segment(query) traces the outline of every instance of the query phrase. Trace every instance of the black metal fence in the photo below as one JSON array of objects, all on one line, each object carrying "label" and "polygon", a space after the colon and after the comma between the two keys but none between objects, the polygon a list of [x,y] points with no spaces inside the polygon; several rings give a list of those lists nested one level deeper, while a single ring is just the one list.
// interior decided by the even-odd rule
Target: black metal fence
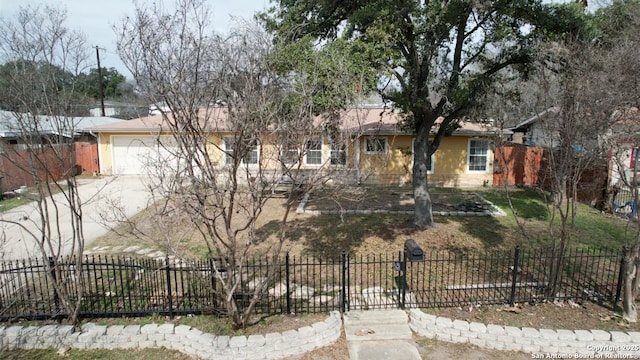
[{"label": "black metal fence", "polygon": [[[233,276],[240,279],[242,285],[233,293],[238,306],[243,309],[256,294],[255,287],[264,284],[264,291],[258,293],[256,312],[266,314],[339,311],[388,308],[464,306],[468,305],[537,302],[550,299],[580,299],[615,304],[620,296],[623,252],[585,249],[569,249],[563,256],[562,267],[556,282],[552,281],[549,270],[559,257],[555,254],[540,250],[516,250],[491,253],[438,251],[426,252],[423,261],[408,261],[404,253],[369,256],[352,256],[345,254],[336,259],[286,256],[275,263],[267,259],[255,259],[236,269],[220,269],[216,259],[200,261],[153,260],[149,259],[98,256],[85,258],[80,266],[72,258],[16,261],[0,263],[0,321],[17,318],[36,319],[67,317],[53,283],[68,294],[80,294],[80,318],[96,317],[198,314],[225,314],[221,280],[214,277],[214,269],[222,270],[221,277]],[[267,277],[267,269],[276,266],[275,276]],[[78,285],[85,289],[78,293]]]}]

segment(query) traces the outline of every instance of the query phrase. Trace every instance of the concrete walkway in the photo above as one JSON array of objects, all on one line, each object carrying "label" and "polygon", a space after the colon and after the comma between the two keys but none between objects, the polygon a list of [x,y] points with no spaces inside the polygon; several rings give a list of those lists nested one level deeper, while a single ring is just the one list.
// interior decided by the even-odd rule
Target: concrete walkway
[{"label": "concrete walkway", "polygon": [[420,355],[413,341],[413,334],[409,326],[408,316],[404,310],[369,310],[367,311],[351,311],[343,314],[344,326],[350,359],[355,360],[381,360],[386,359],[421,360]]},{"label": "concrete walkway", "polygon": [[[83,228],[85,239],[85,247],[97,238],[107,233],[109,229],[117,224],[116,217],[127,216],[132,216],[147,207],[150,195],[144,184],[144,179],[137,176],[107,176],[109,177],[79,178],[77,189],[82,202],[83,222]],[[36,257],[41,258],[42,254],[37,245],[42,233],[43,225],[35,202],[0,213],[0,260],[11,260],[31,258]],[[64,194],[59,193],[53,196],[53,200],[59,211],[56,215],[55,211],[49,214],[49,225],[60,224],[60,230],[52,228],[54,241],[59,241],[60,249],[54,249],[58,255],[68,255],[73,245],[73,232],[70,209],[64,198]]]}]

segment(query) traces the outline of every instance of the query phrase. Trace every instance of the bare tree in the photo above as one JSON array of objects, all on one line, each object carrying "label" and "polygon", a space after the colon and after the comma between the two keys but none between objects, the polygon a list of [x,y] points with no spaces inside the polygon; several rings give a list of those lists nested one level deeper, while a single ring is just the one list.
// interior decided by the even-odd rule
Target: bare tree
[{"label": "bare tree", "polygon": [[[628,144],[633,132],[629,126],[624,126],[624,133],[616,133],[615,121],[624,117],[617,115],[638,104],[638,83],[637,78],[638,58],[630,49],[637,45],[637,36],[633,30],[637,23],[637,1],[617,3],[595,15],[585,15],[585,21],[590,21],[597,30],[592,33],[571,33],[560,42],[547,43],[541,50],[540,64],[535,77],[519,86],[528,89],[526,98],[520,103],[539,116],[538,125],[545,143],[537,144],[547,148],[546,156],[547,170],[542,181],[547,183],[551,190],[551,209],[550,230],[557,261],[548,268],[550,278],[549,295],[554,297],[559,275],[564,264],[564,252],[571,242],[571,228],[574,223],[580,186],[584,186],[584,174],[600,167],[606,172],[607,155],[613,159],[617,157],[615,149],[625,149],[620,145],[621,139]],[[624,313],[634,313],[633,299],[638,295],[636,275],[637,252],[640,247],[632,246],[626,264]],[[615,187],[633,189],[632,181],[623,181],[618,184],[609,184],[609,193]],[[560,227],[553,226],[559,217]],[[624,316],[630,318],[638,315]]]},{"label": "bare tree", "polygon": [[638,313],[636,302],[640,297],[640,216],[637,210],[639,199],[638,149],[640,145],[640,114],[638,110],[640,106],[640,60],[631,48],[640,46],[640,37],[635,30],[640,24],[640,13],[636,1],[617,3],[617,16],[609,18],[605,25],[610,31],[607,37],[601,39],[603,49],[598,58],[605,68],[602,74],[603,84],[607,84],[607,99],[615,99],[617,106],[611,115],[609,131],[603,135],[603,140],[609,149],[610,169],[610,180],[608,191],[607,203],[613,205],[617,192],[625,192],[630,195],[631,202],[626,205],[626,201],[618,205],[623,207],[625,215],[631,216],[627,230],[634,235],[635,242],[625,244],[625,248],[622,307],[624,320],[637,323]]},{"label": "bare tree", "polygon": [[57,260],[66,255],[73,254],[70,266],[78,272],[82,271],[82,258],[84,242],[82,202],[76,190],[77,182],[73,175],[74,154],[73,139],[76,129],[74,119],[68,115],[73,113],[77,98],[74,88],[73,78],[84,68],[87,57],[87,47],[82,34],[70,30],[65,26],[66,10],[48,7],[22,8],[14,19],[2,19],[0,23],[0,45],[1,57],[5,62],[5,68],[9,73],[5,78],[2,94],[3,102],[13,104],[15,110],[5,117],[3,127],[13,130],[13,143],[3,143],[0,155],[16,169],[12,176],[21,173],[26,181],[34,184],[36,194],[33,198],[36,210],[27,221],[19,221],[8,216],[1,216],[0,221],[20,227],[29,238],[25,242],[33,245],[36,251],[29,255],[52,259],[46,262],[47,274],[66,315],[75,323],[78,317],[84,285],[83,276],[67,276],[69,269],[57,264]]},{"label": "bare tree", "polygon": [[[640,142],[637,111],[640,101],[640,60],[634,50],[640,43],[640,38],[636,30],[640,23],[640,14],[637,1],[624,1],[615,3],[598,14],[599,24],[602,33],[579,51],[585,57],[585,66],[580,77],[585,89],[582,92],[582,98],[576,97],[574,109],[584,108],[582,116],[600,119],[606,123],[606,131],[601,131],[599,141],[609,158],[609,181],[607,192],[612,195],[606,198],[613,201],[615,189],[622,189],[631,193],[635,204],[638,204],[638,190],[637,173],[634,161],[631,157]],[[630,322],[637,322],[637,308],[635,303],[640,295],[640,224],[637,211],[632,215],[636,221],[630,223],[628,228],[636,239],[634,243],[625,244],[626,252],[624,268],[623,305],[623,318]]]},{"label": "bare tree", "polygon": [[[635,243],[625,244],[623,291],[622,307],[624,319],[630,322],[637,322],[637,307],[635,303],[640,295],[640,277],[639,273],[640,261],[640,216],[637,210],[637,205],[639,200],[638,185],[640,179],[638,171],[637,154],[640,142],[640,115],[637,108],[618,111],[613,115],[611,128],[606,137],[607,142],[610,146],[611,173],[613,185],[610,200],[613,204],[612,209],[613,213],[620,213],[630,219],[626,230],[634,233]],[[616,199],[618,192],[630,195],[630,196],[619,197],[624,200]]]},{"label": "bare tree", "polygon": [[[170,135],[159,142],[158,153],[149,163],[150,180],[147,186],[160,202],[154,208],[158,215],[171,209],[187,215],[189,222],[205,242],[213,261],[215,278],[223,287],[222,297],[228,314],[236,326],[243,327],[249,322],[257,301],[273,283],[287,235],[287,222],[300,196],[329,181],[333,162],[342,160],[339,149],[328,159],[319,153],[323,139],[329,139],[337,148],[354,138],[337,127],[339,106],[317,106],[317,93],[344,93],[342,104],[357,94],[356,78],[348,78],[346,74],[330,83],[313,71],[284,72],[277,70],[283,59],[274,54],[272,39],[256,25],[246,24],[224,37],[209,30],[210,11],[201,0],[178,0],[174,12],[167,12],[161,4],[137,7],[134,17],[126,18],[116,29],[119,35],[118,47],[121,57],[136,79],[140,88],[162,112],[160,133]],[[234,294],[246,291],[240,271],[254,255],[253,248],[265,240],[256,234],[257,222],[272,194],[286,186],[276,241],[267,245],[262,254],[274,258],[257,282],[248,306],[240,309]],[[336,74],[346,69],[347,58],[338,52],[323,54],[309,58],[305,65]],[[305,171],[303,158],[315,164],[313,171]],[[357,113],[349,117],[357,130],[358,117]]]}]

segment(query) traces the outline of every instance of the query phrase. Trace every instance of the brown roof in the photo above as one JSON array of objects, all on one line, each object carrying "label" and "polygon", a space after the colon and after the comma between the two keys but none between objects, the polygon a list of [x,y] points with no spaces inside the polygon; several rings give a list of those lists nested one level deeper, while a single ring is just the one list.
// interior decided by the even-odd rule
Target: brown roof
[{"label": "brown roof", "polygon": [[[341,128],[347,130],[365,134],[378,134],[382,135],[403,134],[408,133],[399,128],[398,124],[403,115],[397,110],[381,108],[355,108],[342,111],[341,115]],[[151,131],[156,132],[170,129],[163,115],[153,115],[135,119],[97,126],[87,129],[96,132],[124,132]],[[208,108],[208,116],[201,112],[202,119],[210,123],[210,129],[214,131],[233,131],[228,123],[228,111],[224,107]],[[478,135],[497,132],[497,129],[487,124],[472,122],[460,122],[460,128],[455,131],[453,135]],[[318,126],[325,122],[325,117],[318,116],[313,120]],[[168,113],[166,117],[171,117],[172,113]],[[432,128],[432,134],[436,130]]]}]

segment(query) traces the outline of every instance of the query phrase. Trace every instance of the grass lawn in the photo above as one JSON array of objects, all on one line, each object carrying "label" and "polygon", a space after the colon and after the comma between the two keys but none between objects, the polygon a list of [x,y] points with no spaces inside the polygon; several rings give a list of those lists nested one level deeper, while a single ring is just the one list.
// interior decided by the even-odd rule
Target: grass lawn
[{"label": "grass lawn", "polygon": [[[608,250],[612,249],[619,250],[625,243],[635,241],[637,230],[637,223],[621,217],[604,213],[585,204],[578,204],[574,225],[569,225],[570,244],[579,247]],[[512,203],[519,220],[523,225],[528,238],[520,233],[520,245],[529,245],[535,247],[542,247],[551,245],[553,239],[558,239],[560,230],[560,217],[558,213],[553,216],[553,210],[546,200],[545,194],[531,189],[519,189],[509,193]],[[493,190],[482,193],[486,199],[494,203],[506,212],[507,216],[498,219],[501,225],[510,229],[519,229],[508,203],[507,197],[504,191]]]},{"label": "grass lawn", "polygon": [[18,196],[11,198],[5,198],[0,201],[0,212],[4,212],[15,208],[29,203],[33,201],[32,196],[36,196],[34,195],[24,196],[20,195],[22,196]]},{"label": "grass lawn", "polygon": [[[37,200],[40,196],[36,187],[32,186],[33,187],[28,187],[26,193],[21,195],[17,195],[12,197],[4,197],[0,202],[0,213],[13,209],[20,206],[25,205]],[[51,190],[53,195],[61,191],[55,184],[51,184]],[[61,183],[60,188],[66,190],[68,186],[64,183]]]},{"label": "grass lawn", "polygon": [[154,360],[158,359],[169,360],[192,360],[193,357],[174,350],[169,350],[165,348],[160,348],[156,349],[139,349],[117,350],[83,350],[73,349],[63,352],[59,352],[53,349],[33,350],[15,350],[8,352],[0,352],[1,359],[20,360],[45,360],[58,359],[81,360],[96,360],[100,359],[109,360],[129,360],[133,359],[140,360]]}]

